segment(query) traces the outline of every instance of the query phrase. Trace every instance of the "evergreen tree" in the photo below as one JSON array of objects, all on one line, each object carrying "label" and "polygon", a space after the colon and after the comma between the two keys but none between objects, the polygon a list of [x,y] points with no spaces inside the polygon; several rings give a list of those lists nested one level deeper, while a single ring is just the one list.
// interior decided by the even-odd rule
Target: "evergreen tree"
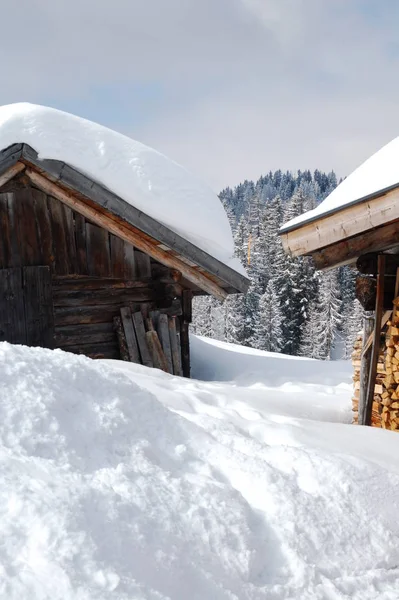
[{"label": "evergreen tree", "polygon": [[280,352],[282,347],[282,315],[279,302],[278,295],[275,289],[272,281],[269,281],[265,293],[260,297],[259,304],[259,314],[254,331],[252,343],[254,348],[275,352]]}]

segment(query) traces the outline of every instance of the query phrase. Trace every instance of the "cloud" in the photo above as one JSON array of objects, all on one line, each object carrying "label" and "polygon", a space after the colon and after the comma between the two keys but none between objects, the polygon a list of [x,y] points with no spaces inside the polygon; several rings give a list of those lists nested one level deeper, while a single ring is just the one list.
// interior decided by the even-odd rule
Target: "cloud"
[{"label": "cloud", "polygon": [[381,145],[399,133],[399,118],[395,100],[398,93],[398,52],[396,33],[399,16],[398,7],[390,0],[381,7],[379,0],[225,0],[98,0],[22,0],[18,3],[5,3],[2,15],[5,24],[0,39],[2,66],[1,103],[24,100],[51,104],[112,126],[158,148],[196,172],[217,189],[228,184],[233,185],[246,178],[255,178],[269,169],[335,168],[341,176],[346,174]]}]

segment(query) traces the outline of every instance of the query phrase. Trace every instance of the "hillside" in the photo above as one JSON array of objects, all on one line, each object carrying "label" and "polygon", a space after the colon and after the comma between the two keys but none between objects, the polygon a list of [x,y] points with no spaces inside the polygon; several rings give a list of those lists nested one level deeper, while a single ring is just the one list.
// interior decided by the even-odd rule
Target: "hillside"
[{"label": "hillside", "polygon": [[347,363],[315,361],[274,355],[199,338],[193,338],[193,371],[199,379],[185,380],[129,363],[95,361],[63,352],[0,344],[1,393],[0,416],[1,493],[0,500],[2,538],[0,596],[11,600],[32,599],[204,600],[319,599],[392,599],[397,597],[399,527],[393,518],[398,508],[399,469],[391,458],[399,451],[399,437],[393,433],[349,426],[350,369]]}]

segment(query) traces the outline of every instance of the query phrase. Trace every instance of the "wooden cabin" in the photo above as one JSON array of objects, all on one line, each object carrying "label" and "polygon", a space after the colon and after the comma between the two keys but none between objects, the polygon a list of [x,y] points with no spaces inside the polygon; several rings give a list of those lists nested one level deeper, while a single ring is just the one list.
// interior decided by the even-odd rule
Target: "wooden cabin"
[{"label": "wooden cabin", "polygon": [[[310,256],[318,269],[328,269],[344,265],[352,265],[358,272],[356,283],[356,295],[365,310],[363,333],[356,341],[353,355],[354,375],[354,395],[353,400],[354,422],[399,431],[399,169],[392,170],[392,165],[398,164],[386,156],[390,146],[397,152],[397,139],[365,163],[337,188],[331,195],[331,200],[321,204],[316,210],[308,212],[284,226],[281,231],[282,242],[286,252],[295,257]],[[373,183],[373,192],[358,198],[353,190],[359,189],[368,177]],[[378,181],[388,181],[391,185],[379,188]],[[389,172],[384,169],[384,164],[388,164]],[[343,185],[343,194],[339,191]]]},{"label": "wooden cabin", "polygon": [[17,143],[0,151],[0,341],[61,349],[95,358],[126,359],[189,377],[190,371],[189,328],[193,295],[211,294],[222,300],[227,294],[245,291],[249,285],[246,278],[74,168],[57,160],[40,160],[35,150],[27,144]]}]

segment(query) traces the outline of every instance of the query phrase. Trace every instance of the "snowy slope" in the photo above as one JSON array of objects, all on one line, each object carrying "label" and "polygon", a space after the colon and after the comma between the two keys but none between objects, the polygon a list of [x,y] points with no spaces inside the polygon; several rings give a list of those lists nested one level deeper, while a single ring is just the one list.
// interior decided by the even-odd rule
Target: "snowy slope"
[{"label": "snowy slope", "polygon": [[52,158],[63,161],[100,183],[131,204],[170,228],[183,237],[240,273],[244,273],[241,263],[234,256],[234,245],[228,218],[221,203],[214,192],[182,167],[158,152],[134,140],[100,125],[58,110],[26,103],[19,103],[0,107],[0,150],[14,143],[27,143],[37,151],[40,159]]},{"label": "snowy slope", "polygon": [[[279,358],[201,339],[193,339],[193,367],[210,381],[185,380],[137,365],[113,361],[94,361],[67,353],[0,344],[0,510],[1,516],[0,597],[9,599],[232,600],[397,599],[399,586],[399,527],[396,516],[398,510],[399,466],[391,458],[399,453],[399,435],[330,421],[348,419],[350,372],[346,365]],[[231,381],[215,381],[216,372],[206,371],[205,353],[227,379],[229,371]]]},{"label": "snowy slope", "polygon": [[397,137],[374,154],[362,164],[350,175],[321,203],[313,210],[306,212],[284,224],[280,231],[288,229],[295,225],[305,222],[316,217],[320,217],[332,210],[341,208],[350,203],[391,186],[399,183],[399,137]]}]

